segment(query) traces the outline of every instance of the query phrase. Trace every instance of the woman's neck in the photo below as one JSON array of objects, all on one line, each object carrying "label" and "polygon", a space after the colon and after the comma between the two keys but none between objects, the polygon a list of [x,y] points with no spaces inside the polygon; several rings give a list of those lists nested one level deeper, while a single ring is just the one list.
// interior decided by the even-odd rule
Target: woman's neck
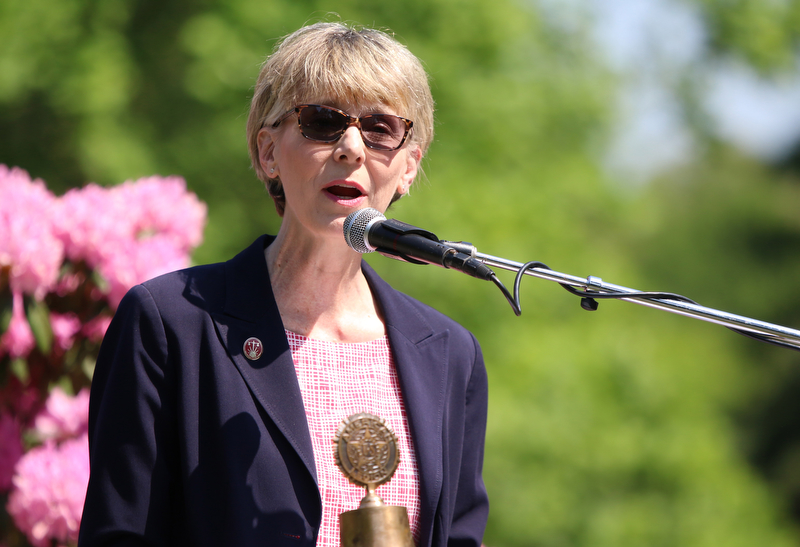
[{"label": "woman's neck", "polygon": [[273,291],[284,326],[290,331],[312,338],[337,342],[361,342],[375,339],[385,334],[385,327],[372,293],[362,272],[360,255],[347,248],[344,243],[314,240],[294,241],[280,235],[264,250]]}]

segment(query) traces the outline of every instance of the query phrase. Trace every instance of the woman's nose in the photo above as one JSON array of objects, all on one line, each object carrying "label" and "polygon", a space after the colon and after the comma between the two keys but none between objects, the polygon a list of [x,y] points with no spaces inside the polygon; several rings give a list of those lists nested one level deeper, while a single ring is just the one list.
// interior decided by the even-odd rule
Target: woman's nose
[{"label": "woman's nose", "polygon": [[348,161],[363,162],[365,155],[365,146],[360,131],[355,125],[351,125],[345,131],[337,142],[335,151],[336,159],[342,161]]}]

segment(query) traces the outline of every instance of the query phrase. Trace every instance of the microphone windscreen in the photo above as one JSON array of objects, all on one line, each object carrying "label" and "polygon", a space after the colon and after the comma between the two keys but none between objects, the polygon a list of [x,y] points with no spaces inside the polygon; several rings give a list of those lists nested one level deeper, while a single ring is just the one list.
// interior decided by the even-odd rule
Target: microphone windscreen
[{"label": "microphone windscreen", "polygon": [[371,208],[365,208],[356,211],[348,215],[345,220],[343,226],[344,239],[349,247],[359,253],[369,253],[375,250],[369,243],[367,238],[369,226],[376,220],[386,220],[386,217],[378,210]]}]

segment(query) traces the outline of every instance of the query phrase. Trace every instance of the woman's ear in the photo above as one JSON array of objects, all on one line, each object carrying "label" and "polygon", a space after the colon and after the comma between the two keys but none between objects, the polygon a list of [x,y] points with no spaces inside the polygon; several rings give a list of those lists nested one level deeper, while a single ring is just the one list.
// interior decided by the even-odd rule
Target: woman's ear
[{"label": "woman's ear", "polygon": [[278,168],[274,153],[275,145],[274,134],[267,128],[262,128],[257,135],[259,165],[269,178],[274,178],[278,177]]},{"label": "woman's ear", "polygon": [[422,153],[420,147],[415,145],[410,145],[406,150],[406,169],[398,182],[397,193],[402,194],[408,193],[417,175],[422,157]]}]

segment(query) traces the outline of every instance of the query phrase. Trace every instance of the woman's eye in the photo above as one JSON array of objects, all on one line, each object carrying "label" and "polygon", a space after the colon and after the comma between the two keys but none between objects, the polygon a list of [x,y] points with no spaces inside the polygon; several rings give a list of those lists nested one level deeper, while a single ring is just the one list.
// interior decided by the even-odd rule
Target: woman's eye
[{"label": "woman's eye", "polygon": [[315,128],[322,129],[337,129],[341,128],[341,122],[328,118],[324,118],[320,117],[311,121],[309,125]]},{"label": "woman's eye", "polygon": [[393,130],[392,126],[384,120],[379,120],[371,119],[369,124],[362,124],[362,128],[367,131],[371,133],[386,134],[392,134]]}]

